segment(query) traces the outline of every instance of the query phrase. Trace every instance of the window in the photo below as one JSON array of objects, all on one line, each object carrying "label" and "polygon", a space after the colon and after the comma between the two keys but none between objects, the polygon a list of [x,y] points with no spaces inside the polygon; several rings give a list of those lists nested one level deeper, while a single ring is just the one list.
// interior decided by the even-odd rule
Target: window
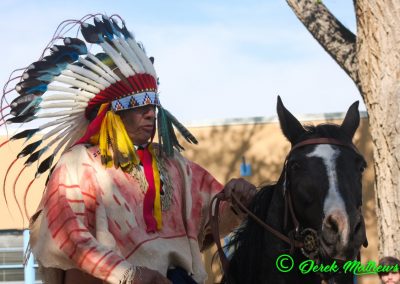
[{"label": "window", "polygon": [[[25,269],[32,269],[29,265],[26,267],[23,266],[25,249],[24,247],[24,231],[18,230],[5,230],[0,232],[0,283],[21,284],[25,283],[27,284],[42,283],[39,276],[37,272],[37,265],[36,262],[33,266],[32,274],[34,281],[32,282],[26,282],[24,273]],[[25,234],[26,238],[30,234]]]}]

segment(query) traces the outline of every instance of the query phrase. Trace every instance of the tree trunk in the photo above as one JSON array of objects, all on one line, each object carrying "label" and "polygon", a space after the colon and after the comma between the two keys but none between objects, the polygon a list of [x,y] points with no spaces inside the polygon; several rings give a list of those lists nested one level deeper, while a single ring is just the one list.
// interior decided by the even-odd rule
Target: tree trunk
[{"label": "tree trunk", "polygon": [[357,0],[356,5],[356,10],[358,34],[357,39],[357,52],[362,93],[369,117],[370,130],[374,147],[374,165],[376,176],[375,190],[380,250],[381,255],[394,255],[400,258],[400,209],[400,95],[400,2],[396,0],[375,1],[365,0]]},{"label": "tree trunk", "polygon": [[357,86],[366,105],[369,118],[370,130],[373,142],[375,181],[376,212],[378,224],[379,244],[379,249],[381,256],[386,255],[400,256],[400,191],[400,30],[400,0],[354,0],[357,22],[357,35],[355,45],[352,37],[349,33],[328,10],[321,1],[313,0],[286,0],[299,19],[322,46],[336,61],[343,70],[350,76]]}]

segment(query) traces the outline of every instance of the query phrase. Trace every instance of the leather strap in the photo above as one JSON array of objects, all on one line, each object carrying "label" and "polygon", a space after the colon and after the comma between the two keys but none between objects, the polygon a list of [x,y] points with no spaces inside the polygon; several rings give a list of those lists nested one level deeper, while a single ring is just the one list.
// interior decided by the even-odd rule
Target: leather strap
[{"label": "leather strap", "polygon": [[[226,274],[228,270],[229,266],[229,262],[222,247],[220,239],[219,228],[219,206],[221,201],[223,201],[224,194],[221,191],[219,194],[215,195],[211,201],[210,218],[212,233],[215,242],[217,246],[217,250],[219,255],[224,273]],[[253,213],[232,193],[232,198],[241,210],[247,214],[262,227],[266,230],[272,233],[273,235],[287,243],[292,247],[298,248],[302,248],[304,246],[303,243],[293,239],[291,239],[270,226],[263,221],[259,218]],[[292,217],[295,218],[293,210],[289,204]],[[298,225],[297,219],[293,219],[294,223]]]},{"label": "leather strap", "polygon": [[[211,201],[210,208],[210,219],[213,238],[215,243],[216,243],[217,247],[218,254],[222,265],[223,270],[225,275],[227,275],[228,270],[229,266],[229,262],[222,248],[219,231],[219,206],[224,196],[224,192],[220,192],[213,197]],[[214,205],[215,202],[215,207]]]},{"label": "leather strap", "polygon": [[327,144],[337,145],[347,147],[353,150],[358,153],[359,153],[358,149],[356,148],[354,144],[350,143],[345,143],[337,139],[333,138],[309,138],[311,139],[307,139],[292,146],[292,147],[288,155],[289,156],[293,150],[308,145]]}]

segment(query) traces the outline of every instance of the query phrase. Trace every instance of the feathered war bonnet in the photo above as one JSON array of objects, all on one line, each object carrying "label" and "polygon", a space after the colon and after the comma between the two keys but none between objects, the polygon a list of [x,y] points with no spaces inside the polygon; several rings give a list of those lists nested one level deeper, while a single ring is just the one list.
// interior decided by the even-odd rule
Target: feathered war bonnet
[{"label": "feathered war bonnet", "polygon": [[[61,23],[40,59],[27,67],[15,71],[22,71],[22,75],[11,78],[5,85],[1,104],[2,112],[6,109],[10,110],[9,114],[2,113],[2,117],[11,116],[5,122],[22,124],[47,118],[45,123],[34,122],[40,127],[23,130],[14,135],[6,142],[24,138],[28,143],[18,155],[17,159],[26,158],[25,167],[37,163],[36,177],[50,169],[54,163],[54,157],[74,144],[90,142],[99,143],[103,165],[119,167],[128,172],[138,161],[132,142],[129,138],[119,116],[115,114],[120,110],[135,108],[150,104],[157,105],[157,125],[160,148],[167,156],[173,155],[173,149],[183,150],[176,137],[173,125],[177,128],[190,143],[198,143],[190,132],[159,104],[157,76],[151,60],[147,56],[142,45],[137,43],[132,33],[128,31],[123,20],[118,16],[114,15],[110,17],[98,14],[85,16],[80,20],[68,20]],[[4,107],[8,94],[12,94],[12,90],[6,91],[10,82],[20,79],[14,89],[19,95]],[[64,36],[67,33],[71,33],[74,28],[80,30],[81,38]],[[31,142],[31,138],[40,131],[45,133],[39,141]],[[100,52],[93,54],[88,47],[93,51],[97,48]],[[87,22],[93,18],[93,25]],[[122,22],[120,26],[118,19]]]}]

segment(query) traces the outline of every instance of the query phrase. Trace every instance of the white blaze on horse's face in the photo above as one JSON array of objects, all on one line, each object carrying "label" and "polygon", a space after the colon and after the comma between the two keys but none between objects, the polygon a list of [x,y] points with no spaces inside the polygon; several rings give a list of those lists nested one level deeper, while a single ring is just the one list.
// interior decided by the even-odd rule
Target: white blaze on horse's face
[{"label": "white blaze on horse's face", "polygon": [[339,234],[341,234],[341,242],[344,247],[347,244],[349,236],[349,218],[346,210],[344,201],[339,191],[338,181],[336,167],[337,158],[340,152],[336,149],[330,145],[323,144],[316,146],[313,152],[307,154],[307,157],[314,157],[321,158],[325,166],[327,174],[329,185],[328,192],[323,205],[324,214],[325,218],[323,223],[326,224],[326,220],[334,220],[334,221],[338,227]]}]

